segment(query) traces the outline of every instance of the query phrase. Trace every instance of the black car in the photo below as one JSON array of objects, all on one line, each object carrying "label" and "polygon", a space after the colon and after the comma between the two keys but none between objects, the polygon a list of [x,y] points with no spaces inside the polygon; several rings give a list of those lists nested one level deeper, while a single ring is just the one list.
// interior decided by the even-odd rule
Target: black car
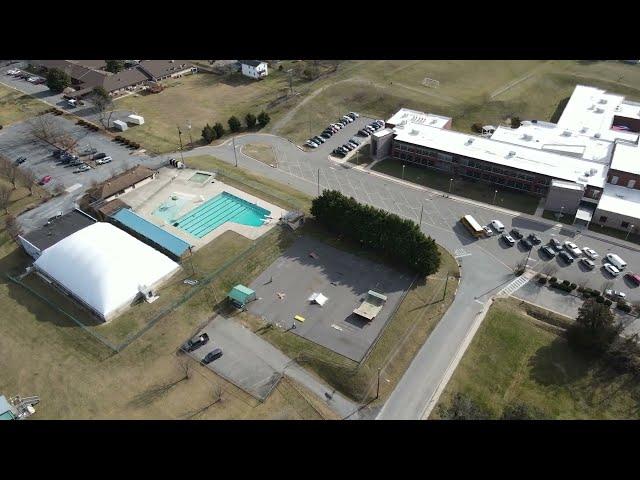
[{"label": "black car", "polygon": [[547,257],[551,258],[555,257],[556,253],[556,252],[552,247],[548,246],[544,246],[540,248],[540,251],[544,253]]},{"label": "black car", "polygon": [[356,148],[351,145],[346,143],[346,144],[343,145],[343,149],[344,148],[349,151],[354,150],[352,149]]},{"label": "black car", "polygon": [[549,246],[550,245],[558,251],[561,251],[563,248],[562,243],[558,240],[555,238],[551,238],[549,242]]},{"label": "black car", "polygon": [[533,244],[527,239],[521,239],[521,245],[527,250],[531,250],[533,246]]},{"label": "black car", "polygon": [[569,264],[573,263],[574,259],[569,253],[563,250],[559,254],[558,252],[558,256],[564,260],[567,264]]},{"label": "black car", "polygon": [[367,137],[371,135],[371,133],[366,130],[362,129],[357,132],[359,136]]},{"label": "black car", "polygon": [[52,154],[55,158],[59,158],[64,152],[64,151],[60,149],[57,149],[53,151]]},{"label": "black car", "polygon": [[336,150],[333,151],[333,155],[334,155],[340,158],[344,157],[346,155],[345,152],[341,151],[336,149]]},{"label": "black car", "polygon": [[105,158],[107,155],[106,153],[102,153],[102,152],[94,155],[93,158],[94,160],[97,159]]},{"label": "black car", "polygon": [[528,238],[533,244],[537,245],[541,243],[541,240],[536,234],[532,233],[530,234],[529,234]]},{"label": "black car", "polygon": [[15,162],[16,165],[19,165],[25,162],[26,161],[26,157],[22,156],[18,158],[17,158]]},{"label": "black car", "polygon": [[200,347],[204,345],[209,342],[209,337],[207,333],[203,333],[203,334],[196,337],[188,340],[182,347],[183,350],[189,352],[193,351]]},{"label": "black car", "polygon": [[316,141],[316,143],[318,143],[323,144],[326,140],[323,138],[319,136],[316,136],[312,137],[312,140]]},{"label": "black car", "polygon": [[331,136],[332,135],[326,132],[324,134],[323,132],[320,136],[326,140],[330,138]]},{"label": "black car", "polygon": [[204,364],[208,364],[221,357],[223,353],[221,348],[216,348],[210,352],[204,357],[202,361]]},{"label": "black car", "polygon": [[513,228],[510,232],[511,236],[518,240],[522,239],[523,237],[522,233],[516,228]]},{"label": "black car", "polygon": [[350,140],[346,143],[354,147],[355,148],[359,147],[357,143],[352,141],[353,140]]},{"label": "black car", "polygon": [[355,114],[351,113],[348,113],[347,116],[348,116],[354,120],[357,118]]}]

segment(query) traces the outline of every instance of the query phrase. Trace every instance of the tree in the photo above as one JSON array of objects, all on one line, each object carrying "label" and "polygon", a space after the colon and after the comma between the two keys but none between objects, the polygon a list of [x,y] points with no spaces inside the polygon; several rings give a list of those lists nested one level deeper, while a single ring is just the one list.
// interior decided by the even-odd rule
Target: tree
[{"label": "tree", "polygon": [[46,78],[46,84],[48,88],[57,93],[62,92],[66,88],[71,85],[71,77],[65,72],[59,69],[55,68],[51,68],[48,72]]},{"label": "tree", "polygon": [[439,414],[442,419],[449,420],[485,420],[491,418],[491,414],[483,407],[477,403],[468,395],[461,393],[457,393],[453,398],[450,405],[447,407],[439,406]]},{"label": "tree", "polygon": [[545,413],[534,406],[523,403],[517,402],[508,405],[504,407],[503,412],[500,418],[502,420],[539,420],[545,418]]},{"label": "tree", "polygon": [[113,73],[117,73],[121,71],[125,68],[125,64],[124,60],[106,60],[106,70],[109,72]]},{"label": "tree", "polygon": [[96,86],[89,95],[89,97],[100,117],[100,121],[105,128],[109,128],[111,117],[113,113],[113,101],[106,89],[101,86]]},{"label": "tree", "polygon": [[213,127],[212,127],[216,134],[216,138],[220,138],[224,135],[225,131],[224,127],[223,126],[220,122],[216,122]]},{"label": "tree", "polygon": [[11,214],[7,214],[5,218],[5,223],[6,229],[10,236],[15,240],[16,240],[18,236],[22,234],[22,230],[16,220],[15,216]]},{"label": "tree", "polygon": [[240,130],[241,126],[241,124],[239,120],[236,116],[231,116],[228,121],[229,128],[231,132],[236,132]]},{"label": "tree", "polygon": [[202,138],[204,139],[207,144],[209,144],[214,140],[217,138],[217,134],[214,128],[213,128],[208,124],[203,128],[202,133]]},{"label": "tree", "polygon": [[12,163],[7,163],[4,169],[4,174],[12,185],[14,191],[17,186],[17,181],[20,175],[18,166]]},{"label": "tree", "polygon": [[600,354],[605,352],[616,338],[621,330],[622,326],[616,323],[614,315],[610,308],[602,303],[598,303],[596,299],[588,298],[580,308],[576,321],[567,331],[567,337],[570,344],[588,353],[595,354]]},{"label": "tree", "polygon": [[258,122],[262,128],[266,126],[270,121],[270,117],[269,114],[264,111],[262,111],[258,116],[257,118]]},{"label": "tree", "polygon": [[36,174],[32,170],[24,169],[20,171],[20,178],[24,185],[29,189],[30,195],[33,195],[33,190],[38,180]]},{"label": "tree", "polygon": [[10,204],[10,200],[12,189],[7,185],[3,183],[0,183],[0,208],[5,210],[5,214],[8,214],[8,208]]},{"label": "tree", "polygon": [[247,128],[250,129],[254,128],[257,122],[257,120],[256,116],[251,113],[247,113],[246,117],[245,115],[245,120]]}]

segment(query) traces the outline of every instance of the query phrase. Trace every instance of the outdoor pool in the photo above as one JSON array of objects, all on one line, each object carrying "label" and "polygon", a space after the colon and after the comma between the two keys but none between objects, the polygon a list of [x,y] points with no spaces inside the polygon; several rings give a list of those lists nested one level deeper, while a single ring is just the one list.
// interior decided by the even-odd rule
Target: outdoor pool
[{"label": "outdoor pool", "polygon": [[179,219],[172,222],[173,226],[177,227],[199,238],[203,237],[213,230],[226,222],[232,222],[244,225],[257,227],[263,225],[266,218],[271,212],[255,204],[249,202],[226,192],[222,193],[202,204]]},{"label": "outdoor pool", "polygon": [[183,207],[191,201],[190,199],[177,195],[172,195],[167,201],[162,204],[152,212],[153,215],[162,219],[167,223],[172,223],[175,221]]}]

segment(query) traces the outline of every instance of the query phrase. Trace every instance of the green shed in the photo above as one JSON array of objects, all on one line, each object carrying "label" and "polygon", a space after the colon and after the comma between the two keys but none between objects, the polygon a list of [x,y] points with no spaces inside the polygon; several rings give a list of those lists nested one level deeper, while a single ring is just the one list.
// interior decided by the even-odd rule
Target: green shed
[{"label": "green shed", "polygon": [[233,304],[241,308],[251,301],[256,299],[256,295],[254,291],[243,285],[238,284],[232,289],[228,295],[229,298]]}]

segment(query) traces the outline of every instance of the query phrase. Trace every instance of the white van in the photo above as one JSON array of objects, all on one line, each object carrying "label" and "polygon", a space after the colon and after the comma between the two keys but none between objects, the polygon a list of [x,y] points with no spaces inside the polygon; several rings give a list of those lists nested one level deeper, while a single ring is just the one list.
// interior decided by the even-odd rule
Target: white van
[{"label": "white van", "polygon": [[606,259],[612,264],[621,270],[625,268],[626,268],[627,265],[622,258],[615,254],[610,253],[606,255]]},{"label": "white van", "polygon": [[494,220],[491,222],[491,226],[498,232],[503,232],[505,229],[504,225],[498,220]]}]

